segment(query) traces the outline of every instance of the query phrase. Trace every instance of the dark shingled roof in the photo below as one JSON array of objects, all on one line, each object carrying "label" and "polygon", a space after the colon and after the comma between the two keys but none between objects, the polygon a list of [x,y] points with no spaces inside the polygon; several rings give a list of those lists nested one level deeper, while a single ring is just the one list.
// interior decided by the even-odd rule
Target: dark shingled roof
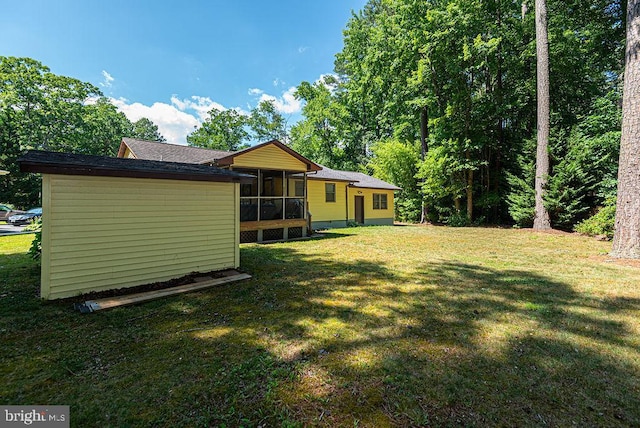
[{"label": "dark shingled roof", "polygon": [[336,170],[331,169],[325,166],[322,166],[322,170],[306,175],[310,179],[315,179],[337,181],[345,181],[349,182],[354,180],[350,180],[347,176],[342,174],[342,171]]},{"label": "dark shingled roof", "polygon": [[314,174],[309,174],[306,176],[310,179],[314,179],[338,181],[349,181],[353,187],[392,190],[401,190],[401,188],[376,178],[367,175],[363,173],[350,171],[334,170],[324,166],[323,169]]},{"label": "dark shingled roof", "polygon": [[212,163],[216,160],[230,155],[234,152],[213,150],[209,149],[159,142],[155,142],[130,138],[123,138],[122,140],[130,149],[137,158],[135,159],[160,161],[199,164]]},{"label": "dark shingled roof", "polygon": [[18,160],[21,171],[67,175],[106,176],[184,180],[195,181],[230,182],[250,182],[254,177],[247,174],[243,174],[207,165],[196,165],[196,164],[109,157],[41,151],[29,151]]}]

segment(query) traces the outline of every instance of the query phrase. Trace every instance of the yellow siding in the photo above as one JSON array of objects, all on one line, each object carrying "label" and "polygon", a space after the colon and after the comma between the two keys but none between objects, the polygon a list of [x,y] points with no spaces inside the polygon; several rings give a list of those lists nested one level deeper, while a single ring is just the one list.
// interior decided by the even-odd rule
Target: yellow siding
[{"label": "yellow siding", "polygon": [[233,163],[233,167],[243,167],[292,171],[307,171],[307,165],[281,149],[273,145],[267,145],[235,157]]},{"label": "yellow siding", "polygon": [[176,278],[195,271],[206,271],[233,268],[239,266],[238,241],[238,184],[222,183],[104,177],[68,176],[45,174],[43,178],[43,229],[42,298],[53,299],[72,296],[91,291],[128,287]]},{"label": "yellow siding", "polygon": [[[307,185],[309,210],[312,215],[312,221],[346,221],[346,190],[348,182],[337,182],[318,180],[308,180]],[[325,183],[334,183],[336,186],[336,202],[326,202],[325,187]],[[352,217],[351,210],[348,214]]]},{"label": "yellow siding", "polygon": [[[300,183],[304,184],[304,179],[293,179],[289,178],[288,180],[287,178],[287,196],[294,197],[296,197],[295,190],[296,182],[300,182]],[[298,195],[298,197],[303,197],[302,195]]]},{"label": "yellow siding", "polygon": [[[355,196],[364,196],[365,222],[368,219],[394,218],[394,192],[390,190],[359,188],[351,187],[353,188],[349,188],[349,219],[352,220],[355,218]],[[373,193],[378,194],[387,194],[387,210],[377,209],[373,210]]]},{"label": "yellow siding", "polygon": [[133,154],[129,148],[130,147],[126,147],[122,157],[125,158],[135,158],[134,154]]},{"label": "yellow siding", "polygon": [[42,218],[41,253],[41,296],[46,299],[50,294],[50,283],[49,279],[50,265],[49,261],[50,259],[50,223],[49,219],[51,210],[51,175],[44,174],[42,178],[42,204],[43,214]]}]

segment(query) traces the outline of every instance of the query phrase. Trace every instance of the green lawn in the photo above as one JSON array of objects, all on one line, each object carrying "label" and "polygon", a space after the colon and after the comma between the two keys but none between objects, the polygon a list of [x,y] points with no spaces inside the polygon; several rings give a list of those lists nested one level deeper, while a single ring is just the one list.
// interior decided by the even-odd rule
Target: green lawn
[{"label": "green lawn", "polygon": [[32,235],[0,238],[0,404],[70,404],[72,426],[420,426],[640,426],[640,264],[614,262],[605,256],[611,244],[568,234],[541,234],[523,230],[408,226],[355,228],[335,231],[324,239],[269,245],[244,245],[241,251],[243,268],[254,276],[253,280],[139,305],[86,315],[75,314],[68,304],[40,302],[36,297],[39,269],[26,255]]}]

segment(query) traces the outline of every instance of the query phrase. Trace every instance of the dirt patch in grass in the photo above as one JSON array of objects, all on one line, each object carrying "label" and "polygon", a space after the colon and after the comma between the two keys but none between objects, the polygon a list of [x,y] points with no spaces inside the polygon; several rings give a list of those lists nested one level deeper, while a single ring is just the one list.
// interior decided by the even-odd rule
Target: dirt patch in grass
[{"label": "dirt patch in grass", "polygon": [[535,230],[531,228],[517,228],[513,230],[515,230],[519,231],[522,233],[544,234],[551,235],[559,235],[563,236],[576,234],[573,232],[569,232],[556,229],[540,230]]},{"label": "dirt patch in grass", "polygon": [[102,299],[104,298],[122,296],[150,291],[161,290],[208,280],[227,277],[231,272],[238,273],[234,270],[228,270],[224,271],[194,272],[187,275],[169,280],[165,281],[150,283],[132,287],[128,287],[101,291],[96,291],[77,296],[57,300],[57,302],[64,303],[78,303],[90,300]]},{"label": "dirt patch in grass", "polygon": [[599,263],[607,263],[614,264],[620,266],[624,266],[636,268],[640,268],[640,260],[624,259],[620,259],[611,257],[607,255],[598,255],[594,256],[590,256],[589,259],[595,261]]}]

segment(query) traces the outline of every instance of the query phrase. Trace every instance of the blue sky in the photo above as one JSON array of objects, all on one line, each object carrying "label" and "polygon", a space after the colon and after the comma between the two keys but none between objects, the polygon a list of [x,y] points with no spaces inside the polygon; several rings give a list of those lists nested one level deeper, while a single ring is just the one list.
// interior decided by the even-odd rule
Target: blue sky
[{"label": "blue sky", "polygon": [[272,99],[291,124],[300,118],[300,103],[292,97],[293,88],[303,81],[316,81],[321,75],[333,72],[334,55],[342,49],[342,32],[353,10],[361,10],[366,0],[280,1],[239,0],[225,1],[142,1],[30,0],[12,1],[0,0],[0,55],[31,57],[51,68],[52,72],[96,84],[132,121],[146,116],[155,122],[169,142],[186,143],[185,137],[206,115],[211,108],[250,110],[262,99]]}]

